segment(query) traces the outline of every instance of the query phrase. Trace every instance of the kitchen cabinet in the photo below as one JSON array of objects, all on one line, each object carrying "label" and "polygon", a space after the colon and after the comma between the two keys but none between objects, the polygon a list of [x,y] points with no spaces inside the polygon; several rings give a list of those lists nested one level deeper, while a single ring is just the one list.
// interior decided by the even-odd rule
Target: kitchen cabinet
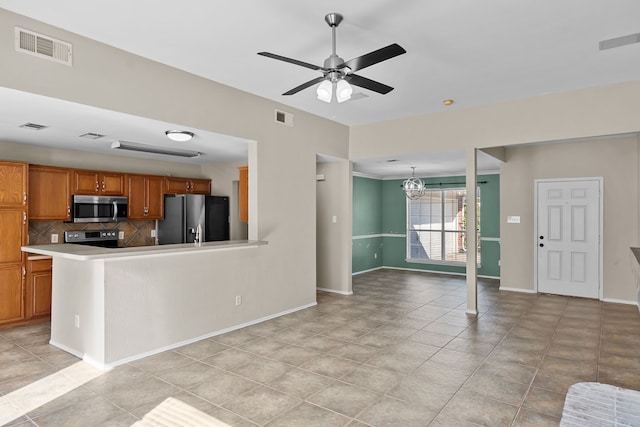
[{"label": "kitchen cabinet", "polygon": [[28,194],[29,212],[29,219],[34,220],[60,220],[67,221],[71,219],[71,183],[73,172],[71,169],[37,165],[29,165],[29,190]]},{"label": "kitchen cabinet", "polygon": [[51,258],[47,258],[35,257],[37,258],[27,260],[27,317],[31,318],[50,315],[51,311],[52,279],[52,262]]},{"label": "kitchen cabinet", "polygon": [[163,201],[164,197],[163,186],[163,177],[159,176],[139,175],[127,174],[127,189],[126,194],[128,197],[128,219],[163,219]]},{"label": "kitchen cabinet", "polygon": [[167,194],[196,194],[211,195],[211,180],[205,179],[170,177],[165,177],[165,187],[164,192]]},{"label": "kitchen cabinet", "polygon": [[239,220],[242,222],[248,222],[248,166],[238,167],[239,171],[239,186],[238,190],[239,208]]},{"label": "kitchen cabinet", "polygon": [[124,174],[116,172],[108,172],[88,170],[74,170],[74,177],[73,194],[86,195],[97,195],[120,196],[124,195],[125,179]]},{"label": "kitchen cabinet", "polygon": [[10,162],[0,162],[0,207],[22,207],[27,205],[27,194],[26,190],[27,186],[27,165],[24,163]]},{"label": "kitchen cabinet", "polygon": [[28,170],[27,164],[12,162],[0,162],[0,236],[3,236],[0,240],[0,324],[22,320],[25,316],[25,310],[23,297],[25,276],[24,259],[21,247],[27,244],[27,203],[26,199]]}]

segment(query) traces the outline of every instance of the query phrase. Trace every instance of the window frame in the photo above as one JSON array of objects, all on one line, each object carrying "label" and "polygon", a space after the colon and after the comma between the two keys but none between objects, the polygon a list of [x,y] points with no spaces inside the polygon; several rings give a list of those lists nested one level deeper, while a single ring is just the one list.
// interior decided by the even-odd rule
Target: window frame
[{"label": "window frame", "polygon": [[[440,192],[440,217],[442,220],[440,229],[434,230],[418,230],[410,228],[411,214],[411,203],[415,201],[406,198],[406,221],[405,225],[406,233],[405,261],[411,263],[461,267],[466,265],[466,256],[464,261],[450,261],[446,260],[446,233],[462,233],[466,236],[466,227],[454,230],[447,230],[444,222],[446,209],[446,199],[445,195],[447,191],[464,191],[463,200],[465,200],[462,209],[464,214],[466,203],[466,187],[461,186],[457,187],[442,187],[425,190],[425,194],[428,192]],[[439,255],[441,259],[437,259],[411,258],[411,239],[413,231],[420,231],[439,232],[441,242]],[[480,193],[480,187],[476,186],[478,222],[477,229],[477,267],[481,268],[481,261],[480,216],[480,208],[481,204]]]}]

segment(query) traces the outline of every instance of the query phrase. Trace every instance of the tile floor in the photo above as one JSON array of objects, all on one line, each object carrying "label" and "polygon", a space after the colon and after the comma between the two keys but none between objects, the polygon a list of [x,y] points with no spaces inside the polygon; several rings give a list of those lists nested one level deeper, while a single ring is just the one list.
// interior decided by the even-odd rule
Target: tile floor
[{"label": "tile floor", "polygon": [[[575,298],[498,291],[497,281],[482,281],[479,285],[479,318],[465,315],[465,278],[394,270],[381,270],[353,277],[354,296],[318,293],[318,306],[120,366],[90,381],[8,423],[13,426],[129,426],[170,395],[234,426],[478,426],[535,426],[558,425],[567,388],[575,382],[597,381],[640,390],[640,318],[636,307]],[[79,360],[47,344],[49,331],[48,324],[0,331],[0,397],[75,363]]]}]

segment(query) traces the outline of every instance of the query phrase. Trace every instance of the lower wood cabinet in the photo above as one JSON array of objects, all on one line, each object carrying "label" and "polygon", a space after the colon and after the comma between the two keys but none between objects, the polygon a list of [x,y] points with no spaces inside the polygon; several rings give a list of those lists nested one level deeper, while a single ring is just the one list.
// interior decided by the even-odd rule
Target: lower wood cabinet
[{"label": "lower wood cabinet", "polygon": [[0,264],[0,325],[2,324],[20,321],[25,318],[25,312],[23,296],[23,287],[24,283],[23,274],[23,267],[19,264],[15,265],[4,265]]},{"label": "lower wood cabinet", "polygon": [[52,281],[52,259],[36,259],[27,261],[27,317],[31,318],[50,315],[51,311]]}]

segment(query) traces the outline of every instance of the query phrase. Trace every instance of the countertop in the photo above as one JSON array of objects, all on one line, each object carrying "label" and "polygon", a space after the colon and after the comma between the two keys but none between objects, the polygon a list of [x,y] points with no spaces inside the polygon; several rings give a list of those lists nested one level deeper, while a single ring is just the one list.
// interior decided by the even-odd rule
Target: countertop
[{"label": "countertop", "polygon": [[269,244],[265,241],[239,240],[233,241],[207,242],[196,244],[192,243],[149,246],[114,248],[105,248],[74,244],[59,244],[24,246],[21,248],[23,252],[77,260],[93,260],[123,258],[130,258],[140,256],[148,256],[178,254],[193,252],[214,251],[227,250],[241,248],[256,247]]}]

